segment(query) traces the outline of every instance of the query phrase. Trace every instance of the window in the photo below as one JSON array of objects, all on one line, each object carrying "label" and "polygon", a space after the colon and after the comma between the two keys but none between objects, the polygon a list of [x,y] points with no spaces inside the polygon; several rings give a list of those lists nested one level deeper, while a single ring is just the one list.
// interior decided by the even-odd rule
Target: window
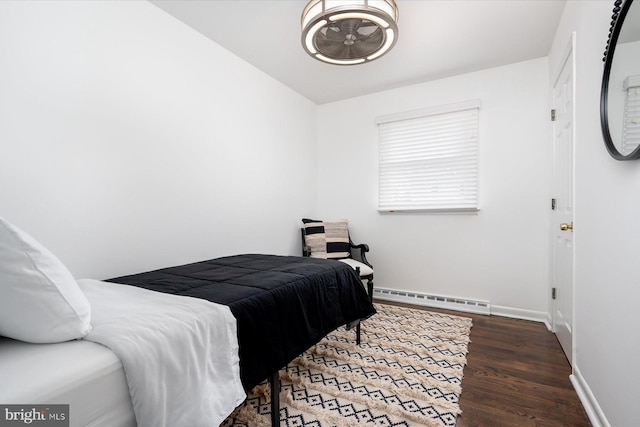
[{"label": "window", "polygon": [[384,212],[399,211],[478,210],[479,116],[480,101],[467,102],[381,117],[377,119],[379,135],[379,199],[378,210]]},{"label": "window", "polygon": [[636,149],[640,143],[640,76],[631,76],[624,80],[625,100],[623,122],[623,131],[621,153],[627,155]]}]

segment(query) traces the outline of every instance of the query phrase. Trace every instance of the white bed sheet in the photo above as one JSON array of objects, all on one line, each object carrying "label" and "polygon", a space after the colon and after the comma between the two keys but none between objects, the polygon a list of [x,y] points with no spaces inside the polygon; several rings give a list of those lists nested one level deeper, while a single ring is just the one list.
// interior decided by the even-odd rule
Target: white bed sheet
[{"label": "white bed sheet", "polygon": [[123,366],[138,427],[208,427],[219,425],[246,397],[240,378],[239,358],[236,320],[228,307],[201,299],[162,293],[131,286],[81,278],[78,283],[91,305],[93,330],[82,339],[105,345],[117,355]]},{"label": "white bed sheet", "polygon": [[33,344],[0,337],[0,404],[70,404],[70,427],[136,427],[136,422],[123,367],[120,361],[111,350],[99,344],[87,341],[72,341],[54,344]]}]

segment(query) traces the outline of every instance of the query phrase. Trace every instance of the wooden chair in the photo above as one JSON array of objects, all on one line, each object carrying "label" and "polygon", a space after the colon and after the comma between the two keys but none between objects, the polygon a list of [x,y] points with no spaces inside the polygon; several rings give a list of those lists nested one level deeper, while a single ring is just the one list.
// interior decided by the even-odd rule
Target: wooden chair
[{"label": "wooden chair", "polygon": [[302,245],[302,255],[308,257],[317,257],[337,260],[346,263],[359,273],[361,280],[366,280],[367,290],[370,301],[373,301],[373,279],[374,273],[373,266],[368,261],[365,254],[370,251],[368,244],[354,244],[351,239],[348,230],[348,220],[326,221],[311,220],[306,218],[302,220],[304,225],[301,229]]}]

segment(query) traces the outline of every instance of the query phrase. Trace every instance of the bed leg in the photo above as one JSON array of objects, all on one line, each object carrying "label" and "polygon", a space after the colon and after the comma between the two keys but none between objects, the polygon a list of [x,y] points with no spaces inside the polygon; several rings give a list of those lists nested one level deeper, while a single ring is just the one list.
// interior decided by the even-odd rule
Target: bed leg
[{"label": "bed leg", "polygon": [[271,376],[270,381],[271,403],[271,427],[279,427],[280,423],[280,408],[279,395],[281,387],[278,370]]}]

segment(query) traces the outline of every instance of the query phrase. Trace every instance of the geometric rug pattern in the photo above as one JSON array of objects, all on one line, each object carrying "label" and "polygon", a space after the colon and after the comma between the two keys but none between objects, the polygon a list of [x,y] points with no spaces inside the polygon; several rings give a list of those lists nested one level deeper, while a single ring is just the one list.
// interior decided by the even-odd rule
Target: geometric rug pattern
[{"label": "geometric rug pattern", "polygon": [[[376,303],[377,313],[361,324],[361,345],[355,344],[355,331],[339,328],[293,361],[279,373],[282,387],[280,395],[280,425],[290,427],[397,426],[455,426],[457,417],[461,412],[458,404],[472,323],[469,318]],[[225,427],[256,426],[270,426],[270,396],[268,383],[264,382],[252,390],[245,402],[221,425]]]}]

